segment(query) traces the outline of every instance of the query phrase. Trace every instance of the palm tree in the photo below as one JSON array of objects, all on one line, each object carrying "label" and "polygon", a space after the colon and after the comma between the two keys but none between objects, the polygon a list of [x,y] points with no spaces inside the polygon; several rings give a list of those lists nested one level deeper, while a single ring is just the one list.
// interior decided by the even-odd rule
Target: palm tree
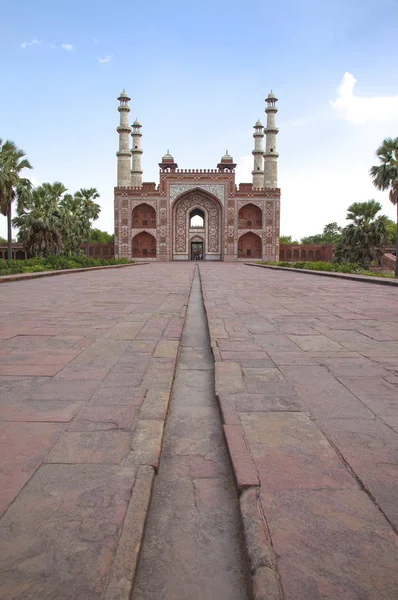
[{"label": "palm tree", "polygon": [[28,198],[31,188],[31,184],[30,180],[21,176],[22,169],[31,169],[32,167],[28,160],[24,158],[26,152],[16,147],[13,141],[7,140],[4,143],[0,138],[0,213],[7,217],[8,239],[8,259],[12,258],[12,203],[17,199],[18,210],[22,209]]},{"label": "palm tree", "polygon": [[93,201],[100,196],[95,188],[89,189],[81,189],[73,195],[65,195],[60,204],[64,212],[65,220],[67,224],[64,235],[64,252],[71,254],[78,254],[80,251],[81,244],[89,240],[91,228],[91,221],[99,218],[100,206]]},{"label": "palm tree", "polygon": [[23,244],[30,256],[43,257],[59,252],[62,244],[62,233],[64,225],[62,211],[59,206],[59,198],[62,194],[61,189],[62,184],[44,184],[31,192],[30,197],[22,208],[20,208],[18,216],[13,219],[13,224],[19,228],[19,233],[18,238]]},{"label": "palm tree", "polygon": [[350,205],[347,210],[347,220],[352,221],[349,225],[343,229],[341,241],[337,243],[336,252],[336,259],[339,261],[345,260],[350,262],[357,263],[364,269],[369,269],[371,262],[376,261],[380,262],[384,251],[384,246],[388,239],[388,219],[385,215],[376,216],[382,208],[381,204],[372,199],[366,202],[356,202]]},{"label": "palm tree", "polygon": [[91,221],[99,217],[100,206],[94,202],[95,197],[99,197],[97,189],[81,190],[73,195],[67,193],[67,188],[60,182],[54,182],[53,184],[45,183],[33,190],[24,205],[18,207],[18,215],[13,221],[14,225],[19,227],[19,239],[30,254],[41,257],[56,253],[76,255],[81,252],[81,244],[88,239],[91,226]]},{"label": "palm tree", "polygon": [[[391,202],[398,207],[398,137],[394,138],[385,138],[381,146],[377,149],[376,154],[380,163],[378,166],[371,166],[370,173],[376,188],[382,191],[389,190],[389,197]],[[396,248],[396,265],[395,276],[398,277],[398,211],[397,214],[397,225]]]}]

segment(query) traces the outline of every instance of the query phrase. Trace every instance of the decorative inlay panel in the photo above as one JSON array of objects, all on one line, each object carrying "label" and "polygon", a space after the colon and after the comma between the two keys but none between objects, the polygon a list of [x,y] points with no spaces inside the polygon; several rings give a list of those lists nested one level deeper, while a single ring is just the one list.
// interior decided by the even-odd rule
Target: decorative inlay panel
[{"label": "decorative inlay panel", "polygon": [[199,188],[210,193],[216,197],[224,204],[225,196],[225,189],[224,184],[170,184],[170,204],[172,204],[177,197],[186,191]]}]

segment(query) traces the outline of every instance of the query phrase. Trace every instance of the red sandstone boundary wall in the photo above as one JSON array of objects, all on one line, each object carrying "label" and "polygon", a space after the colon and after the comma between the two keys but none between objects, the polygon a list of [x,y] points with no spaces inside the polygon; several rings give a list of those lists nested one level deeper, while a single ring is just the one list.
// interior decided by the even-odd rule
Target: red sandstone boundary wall
[{"label": "red sandstone boundary wall", "polygon": [[[97,244],[92,243],[90,244],[82,244],[81,248],[87,256],[91,258],[112,259],[114,258],[114,243],[106,244],[99,243]],[[24,260],[28,258],[27,252],[24,248],[22,243],[12,243],[12,259],[19,259]],[[6,259],[8,251],[6,242],[5,243],[0,244],[0,259]]]},{"label": "red sandstone boundary wall", "polygon": [[[279,260],[288,262],[305,261],[332,261],[334,257],[334,244],[280,244]],[[114,243],[109,244],[83,244],[81,247],[86,255],[92,258],[114,259]],[[395,270],[395,265],[393,253],[395,251],[395,246],[386,246],[382,264],[383,270]],[[12,259],[27,259],[27,254],[21,243],[13,243],[12,248]],[[7,256],[7,244],[0,244],[0,259],[5,259]],[[150,255],[143,260],[155,260]],[[241,260],[248,260],[248,256],[242,257]]]},{"label": "red sandstone boundary wall", "polygon": [[279,260],[282,261],[294,262],[299,261],[332,261],[334,257],[334,244],[281,244],[280,247]]}]

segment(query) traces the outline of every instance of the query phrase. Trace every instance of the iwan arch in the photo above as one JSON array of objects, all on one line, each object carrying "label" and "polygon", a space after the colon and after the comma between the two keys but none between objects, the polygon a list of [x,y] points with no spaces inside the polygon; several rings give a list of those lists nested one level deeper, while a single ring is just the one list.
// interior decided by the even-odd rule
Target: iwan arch
[{"label": "iwan arch", "polygon": [[[277,185],[277,165],[276,136],[278,132],[275,121],[277,99],[271,92],[266,100],[267,125],[265,129],[259,120],[254,127],[254,140],[252,182],[235,185],[235,163],[227,151],[215,169],[179,169],[173,157],[168,151],[160,163],[160,183],[142,182],[141,155],[141,124],[136,120],[130,128],[128,121],[130,99],[123,90],[119,98],[120,125],[117,129],[119,136],[117,183],[115,190],[115,256],[138,260],[155,260],[159,261],[186,260],[234,261],[256,259],[277,260],[279,253],[280,191]],[[264,132],[266,137],[265,150],[263,146]],[[132,148],[130,148],[130,133],[132,138]]]}]

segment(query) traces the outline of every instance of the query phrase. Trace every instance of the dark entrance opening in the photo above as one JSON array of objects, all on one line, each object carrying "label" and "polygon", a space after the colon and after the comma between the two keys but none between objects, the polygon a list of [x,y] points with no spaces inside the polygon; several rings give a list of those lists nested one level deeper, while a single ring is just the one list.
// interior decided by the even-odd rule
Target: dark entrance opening
[{"label": "dark entrance opening", "polygon": [[203,260],[203,242],[191,242],[191,260]]}]

